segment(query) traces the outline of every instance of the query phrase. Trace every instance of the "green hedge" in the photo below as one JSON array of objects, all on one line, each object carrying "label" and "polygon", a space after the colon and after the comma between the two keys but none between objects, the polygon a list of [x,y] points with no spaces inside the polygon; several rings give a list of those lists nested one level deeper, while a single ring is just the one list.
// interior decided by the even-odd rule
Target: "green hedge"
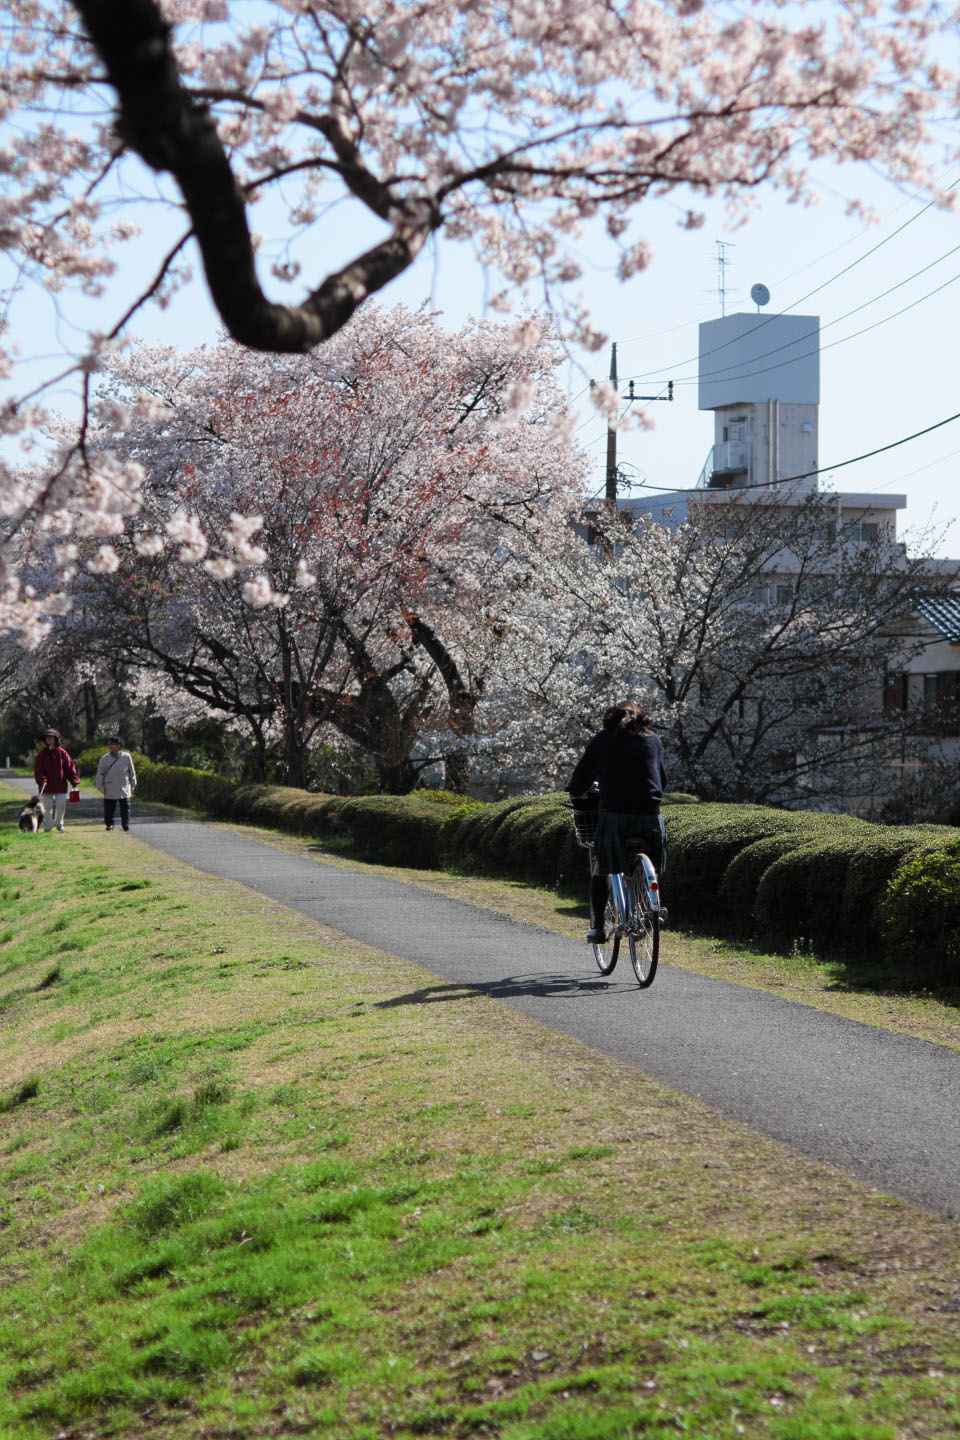
[{"label": "green hedge", "polygon": [[[787,812],[760,806],[701,803],[686,795],[664,798],[669,853],[663,891],[675,924],[772,945],[859,954],[885,962],[909,948],[913,972],[943,979],[960,972],[960,842],[954,827],[922,826],[882,828],[857,818],[814,812]],[[576,842],[563,793],[483,803],[445,792],[421,791],[406,796],[336,797],[262,784],[239,785],[203,771],[154,764],[136,755],[139,798],[204,809],[226,819],[249,821],[323,839],[345,838],[362,857],[417,868],[442,868],[508,876],[586,896],[586,855]],[[77,761],[90,774],[101,752],[90,750]]]},{"label": "green hedge", "polygon": [[688,923],[713,929],[726,907],[724,892],[726,872],[740,852],[760,841],[777,836],[788,837],[790,849],[842,830],[864,828],[864,823],[845,817],[807,812],[787,812],[759,806],[712,804],[690,809],[669,808],[667,881],[672,903]]},{"label": "green hedge", "polygon": [[905,974],[952,987],[960,987],[960,840],[955,839],[938,850],[916,856],[894,875],[880,904],[889,959]]},{"label": "green hedge", "polygon": [[420,868],[437,868],[443,863],[445,826],[477,803],[446,792],[420,791],[406,797],[331,797],[279,786],[248,784],[226,786],[216,793],[210,806],[214,813],[230,819],[247,820],[321,838],[347,837],[361,854],[373,859]]},{"label": "green hedge", "polygon": [[565,806],[566,795],[560,793],[478,805],[448,825],[444,833],[442,855],[445,863],[481,872],[509,874],[559,888],[581,883],[586,871],[586,854],[576,844],[570,810]]},{"label": "green hedge", "polygon": [[[235,787],[232,781],[208,772],[186,767],[154,764],[147,756],[135,751],[131,753],[137,776],[136,794],[140,800],[153,800],[193,808],[214,809],[218,800],[225,798]],[[83,751],[75,760],[81,777],[94,778],[101,758],[107,747],[96,746]]]},{"label": "green hedge", "polygon": [[715,933],[737,939],[748,940],[754,936],[757,928],[755,911],[758,887],[766,870],[782,856],[801,847],[806,839],[801,828],[785,829],[749,844],[739,851],[730,862],[723,875],[716,915]]},{"label": "green hedge", "polygon": [[754,905],[755,932],[761,941],[784,948],[796,945],[818,948],[837,948],[844,925],[843,895],[849,863],[863,837],[846,834],[802,844],[773,859],[759,878]]}]

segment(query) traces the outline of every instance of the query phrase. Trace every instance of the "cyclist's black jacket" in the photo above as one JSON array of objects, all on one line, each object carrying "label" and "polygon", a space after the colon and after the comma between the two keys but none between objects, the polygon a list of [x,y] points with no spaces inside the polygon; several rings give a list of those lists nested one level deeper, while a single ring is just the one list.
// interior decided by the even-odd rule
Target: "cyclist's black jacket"
[{"label": "cyclist's black jacket", "polygon": [[571,795],[583,795],[596,779],[599,783],[601,810],[623,814],[654,815],[659,813],[660,803],[666,784],[661,742],[658,736],[652,733],[603,730],[593,736],[573,772],[567,788]]}]

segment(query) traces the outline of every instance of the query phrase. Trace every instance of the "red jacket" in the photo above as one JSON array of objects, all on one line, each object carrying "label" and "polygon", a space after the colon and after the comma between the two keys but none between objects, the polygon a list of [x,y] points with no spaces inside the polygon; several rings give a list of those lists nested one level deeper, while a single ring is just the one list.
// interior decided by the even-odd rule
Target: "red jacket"
[{"label": "red jacket", "polygon": [[67,751],[61,747],[44,747],[35,758],[34,774],[38,792],[45,783],[45,794],[66,794],[70,787],[79,784],[79,776],[76,766]]}]

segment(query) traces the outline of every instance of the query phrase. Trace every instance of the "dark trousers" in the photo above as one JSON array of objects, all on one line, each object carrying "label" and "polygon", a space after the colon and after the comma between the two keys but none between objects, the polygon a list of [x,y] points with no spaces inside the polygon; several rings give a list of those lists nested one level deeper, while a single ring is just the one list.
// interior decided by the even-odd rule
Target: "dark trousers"
[{"label": "dark trousers", "polygon": [[116,799],[104,797],[104,815],[105,825],[109,828],[113,826],[115,811],[119,803],[122,828],[128,831],[130,824],[130,800],[127,796]]},{"label": "dark trousers", "polygon": [[590,899],[591,927],[598,930],[604,928],[605,913],[608,891],[608,880],[606,875],[592,875],[590,881]]}]

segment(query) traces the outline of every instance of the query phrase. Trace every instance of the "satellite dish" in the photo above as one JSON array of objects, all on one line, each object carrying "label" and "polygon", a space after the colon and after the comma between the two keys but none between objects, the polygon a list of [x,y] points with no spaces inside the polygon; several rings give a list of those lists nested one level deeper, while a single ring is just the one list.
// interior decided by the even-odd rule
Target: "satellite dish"
[{"label": "satellite dish", "polygon": [[770,292],[766,285],[758,282],[752,286],[750,293],[752,299],[758,308],[767,305],[770,300]]}]

